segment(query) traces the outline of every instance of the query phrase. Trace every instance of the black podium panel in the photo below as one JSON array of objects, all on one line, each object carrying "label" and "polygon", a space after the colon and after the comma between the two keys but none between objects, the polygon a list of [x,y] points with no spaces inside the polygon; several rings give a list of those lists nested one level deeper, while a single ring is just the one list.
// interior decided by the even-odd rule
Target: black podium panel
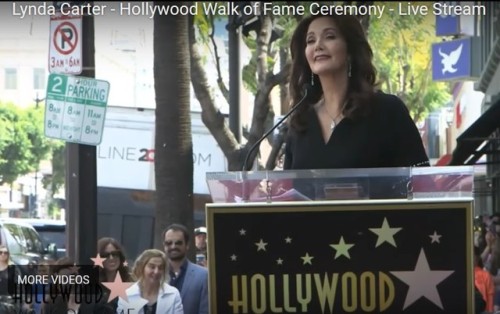
[{"label": "black podium panel", "polygon": [[235,204],[207,204],[211,313],[473,313],[472,217],[472,200],[384,201],[307,202]]}]

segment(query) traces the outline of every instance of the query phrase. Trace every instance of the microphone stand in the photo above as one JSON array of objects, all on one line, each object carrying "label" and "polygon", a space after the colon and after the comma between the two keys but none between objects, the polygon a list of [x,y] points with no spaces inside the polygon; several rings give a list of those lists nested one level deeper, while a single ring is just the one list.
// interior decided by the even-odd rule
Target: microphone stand
[{"label": "microphone stand", "polygon": [[294,112],[299,108],[307,97],[309,90],[312,86],[306,85],[303,96],[298,102],[298,103],[291,108],[288,113],[287,113],[271,128],[255,143],[252,145],[245,157],[241,171],[242,173],[243,186],[242,187],[242,200],[245,202],[249,200],[249,193],[248,188],[246,183],[247,179],[247,174],[248,162],[250,157],[253,153],[268,136],[278,127]]}]

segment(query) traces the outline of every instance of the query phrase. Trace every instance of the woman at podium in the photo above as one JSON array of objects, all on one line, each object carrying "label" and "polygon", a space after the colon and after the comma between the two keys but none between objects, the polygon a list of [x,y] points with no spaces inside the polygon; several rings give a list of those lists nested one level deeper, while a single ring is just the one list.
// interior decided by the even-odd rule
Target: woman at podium
[{"label": "woman at podium", "polygon": [[[429,166],[429,162],[418,130],[402,100],[396,96],[377,91],[376,70],[372,62],[373,53],[359,21],[353,16],[323,16],[317,15],[305,18],[298,25],[293,35],[291,43],[292,67],[290,81],[290,93],[292,104],[297,104],[304,96],[307,90],[307,99],[291,115],[286,143],[284,169],[321,169]],[[374,191],[370,192],[371,196],[380,197],[397,197],[397,195],[384,195],[388,192],[386,186],[382,195],[372,195]]]}]

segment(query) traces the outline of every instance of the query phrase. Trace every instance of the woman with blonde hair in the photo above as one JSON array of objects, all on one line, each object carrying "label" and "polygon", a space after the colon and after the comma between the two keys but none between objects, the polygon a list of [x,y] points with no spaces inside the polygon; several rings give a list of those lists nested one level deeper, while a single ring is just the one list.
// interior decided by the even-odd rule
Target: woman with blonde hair
[{"label": "woman with blonde hair", "polygon": [[137,282],[126,290],[128,301],[120,298],[118,302],[118,308],[117,313],[152,314],[184,314],[183,310],[182,301],[178,290],[168,284],[167,272],[168,268],[166,255],[161,251],[156,249],[150,249],[144,251],[135,262],[133,272]]}]

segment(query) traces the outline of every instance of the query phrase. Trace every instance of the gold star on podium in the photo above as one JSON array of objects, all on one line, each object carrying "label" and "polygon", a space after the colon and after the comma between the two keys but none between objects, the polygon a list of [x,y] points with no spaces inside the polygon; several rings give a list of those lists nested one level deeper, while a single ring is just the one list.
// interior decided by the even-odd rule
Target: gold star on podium
[{"label": "gold star on podium", "polygon": [[353,247],[355,245],[353,244],[346,244],[343,238],[342,235],[338,244],[331,244],[330,246],[337,251],[336,252],[334,259],[336,259],[342,255],[350,259],[349,249]]},{"label": "gold star on podium", "polygon": [[308,264],[312,265],[312,260],[314,257],[309,255],[307,252],[306,255],[300,258],[303,259],[303,265]]},{"label": "gold star on podium", "polygon": [[388,223],[387,218],[384,218],[383,225],[379,228],[369,228],[369,230],[378,235],[378,237],[375,248],[386,242],[394,246],[395,247],[397,247],[393,236],[403,228],[391,228]]},{"label": "gold star on podium", "polygon": [[263,243],[263,239],[260,239],[260,241],[254,244],[257,246],[257,251],[264,250],[262,251],[266,251],[266,246],[269,244],[264,242]]}]

